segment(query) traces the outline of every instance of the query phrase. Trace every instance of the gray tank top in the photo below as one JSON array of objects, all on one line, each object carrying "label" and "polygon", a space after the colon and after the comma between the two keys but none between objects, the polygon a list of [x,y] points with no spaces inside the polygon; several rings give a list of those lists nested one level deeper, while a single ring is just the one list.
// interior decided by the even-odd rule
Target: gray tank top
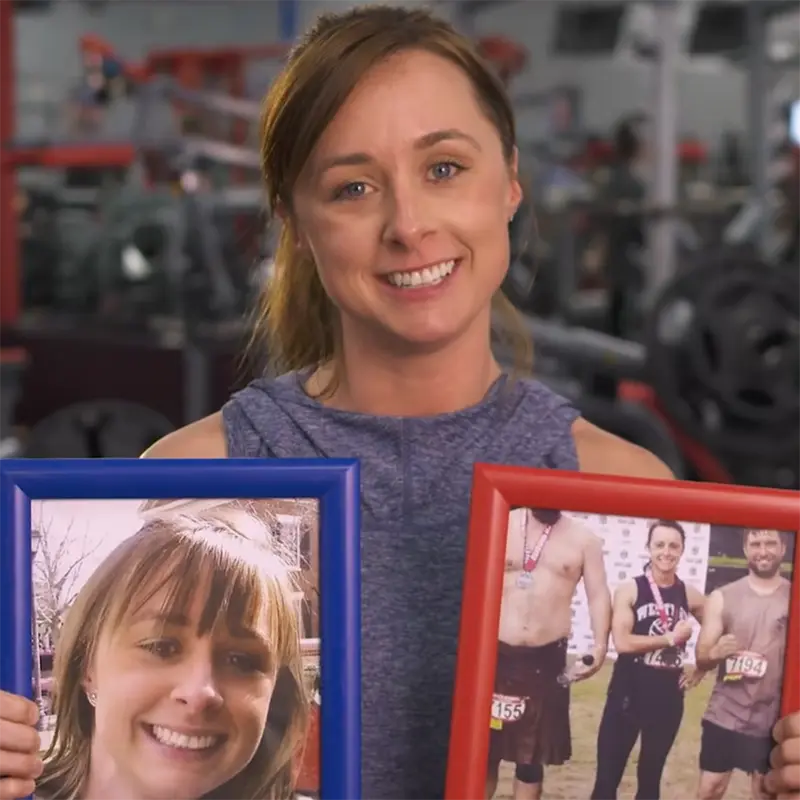
[{"label": "gray tank top", "polygon": [[580,414],[567,402],[537,381],[499,378],[479,405],[457,412],[422,419],[373,416],[327,408],[304,393],[297,373],[274,379],[259,379],[232,397],[223,409],[229,457],[359,458],[361,462],[362,534],[362,631],[363,797],[372,800],[432,800],[443,796],[473,462],[480,461],[531,467],[575,470],[579,467],[570,427]]},{"label": "gray tank top", "polygon": [[718,726],[744,734],[762,737],[768,736],[779,716],[790,599],[790,582],[784,579],[778,588],[768,595],[758,594],[745,577],[720,588],[723,598],[723,633],[734,634],[741,651],[731,656],[719,665],[716,682],[704,718]]}]

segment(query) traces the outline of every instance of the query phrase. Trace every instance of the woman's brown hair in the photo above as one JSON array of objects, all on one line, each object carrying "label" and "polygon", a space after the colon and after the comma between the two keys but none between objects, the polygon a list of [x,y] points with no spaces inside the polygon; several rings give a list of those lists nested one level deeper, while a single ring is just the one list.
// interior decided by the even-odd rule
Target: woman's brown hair
[{"label": "woman's brown hair", "polygon": [[[291,53],[288,62],[266,95],[261,124],[261,161],[270,213],[282,208],[287,213],[279,235],[272,277],[263,288],[249,349],[250,355],[267,352],[272,366],[280,372],[316,367],[335,358],[337,335],[336,310],[324,290],[312,258],[297,251],[292,224],[292,190],[318,140],[364,75],[376,65],[398,52],[412,49],[428,51],[455,64],[468,76],[483,110],[498,132],[506,159],[511,162],[517,144],[514,115],[504,85],[470,42],[449,24],[424,10],[385,6],[365,6],[337,14],[322,15]],[[530,365],[530,343],[510,302],[498,291],[493,304],[505,324],[500,334],[510,340],[520,369]]]}]

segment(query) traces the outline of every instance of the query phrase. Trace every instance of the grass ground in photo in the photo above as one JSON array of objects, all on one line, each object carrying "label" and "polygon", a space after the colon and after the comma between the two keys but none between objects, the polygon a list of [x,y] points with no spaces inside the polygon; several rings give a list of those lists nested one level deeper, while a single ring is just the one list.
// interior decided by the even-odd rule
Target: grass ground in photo
[{"label": "grass ground in photo", "polygon": [[[607,662],[597,675],[572,687],[571,720],[573,743],[573,755],[570,763],[559,767],[546,767],[543,794],[547,800],[571,800],[589,797],[594,784],[596,755],[596,741],[612,666]],[[696,796],[702,718],[713,686],[713,674],[708,674],[700,685],[687,693],[684,715],[680,730],[665,767],[660,796],[666,800],[682,800]],[[619,800],[628,800],[636,795],[637,743],[629,760],[619,791]],[[725,800],[750,800],[750,778],[742,773],[734,773]],[[499,800],[508,800],[513,797],[514,766],[504,763],[500,766],[500,778],[495,798]]]}]

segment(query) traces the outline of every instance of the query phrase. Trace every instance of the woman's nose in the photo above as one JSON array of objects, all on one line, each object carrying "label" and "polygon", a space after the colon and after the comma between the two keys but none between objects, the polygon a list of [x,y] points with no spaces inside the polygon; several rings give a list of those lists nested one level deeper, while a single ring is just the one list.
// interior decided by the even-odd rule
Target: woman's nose
[{"label": "woman's nose", "polygon": [[173,698],[187,706],[193,712],[202,712],[222,705],[223,699],[218,686],[212,661],[207,656],[191,658],[186,661],[179,667],[178,678],[172,693]]},{"label": "woman's nose", "polygon": [[423,191],[411,186],[396,186],[391,198],[387,215],[386,233],[389,239],[396,243],[409,247],[416,245],[432,228],[430,213],[426,213],[426,204]]}]

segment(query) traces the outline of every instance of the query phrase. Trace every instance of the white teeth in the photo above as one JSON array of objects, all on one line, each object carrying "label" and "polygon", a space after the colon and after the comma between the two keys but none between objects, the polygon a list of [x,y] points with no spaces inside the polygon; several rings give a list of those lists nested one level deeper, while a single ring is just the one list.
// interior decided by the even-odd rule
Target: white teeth
[{"label": "white teeth", "polygon": [[151,726],[153,736],[160,742],[168,746],[176,748],[194,750],[202,750],[211,748],[219,742],[220,736],[189,736],[162,726],[154,726]]},{"label": "white teeth", "polygon": [[455,260],[443,262],[432,267],[427,267],[417,271],[392,273],[387,276],[390,283],[398,287],[404,287],[414,288],[432,286],[442,282],[446,277],[450,275],[455,267]]}]

